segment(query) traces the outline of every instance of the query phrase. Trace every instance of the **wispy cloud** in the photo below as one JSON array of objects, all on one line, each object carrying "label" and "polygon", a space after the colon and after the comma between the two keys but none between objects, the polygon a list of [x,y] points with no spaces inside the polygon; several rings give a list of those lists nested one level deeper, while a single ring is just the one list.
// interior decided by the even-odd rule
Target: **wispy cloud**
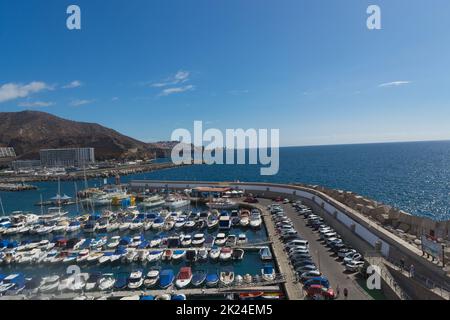
[{"label": "wispy cloud", "polygon": [[175,75],[171,76],[160,82],[151,84],[152,87],[157,87],[157,88],[175,85],[189,81],[190,72],[189,71],[179,70]]},{"label": "wispy cloud", "polygon": [[165,89],[158,95],[163,96],[167,96],[172,94],[185,92],[187,91],[191,91],[195,89],[195,86],[193,85],[185,85],[187,86],[168,88]]},{"label": "wispy cloud", "polygon": [[409,84],[412,82],[410,81],[392,81],[394,82],[383,83],[377,86],[380,87],[395,87]]},{"label": "wispy cloud", "polygon": [[67,89],[76,88],[82,86],[83,84],[82,82],[78,80],[75,80],[63,86],[62,87],[62,88]]},{"label": "wispy cloud", "polygon": [[0,86],[0,103],[15,99],[27,97],[32,94],[47,90],[52,90],[53,86],[46,84],[48,83],[38,81],[34,81],[27,84],[9,83],[4,84]]},{"label": "wispy cloud", "polygon": [[29,101],[25,101],[27,102],[22,102],[17,105],[20,107],[32,107],[30,108],[37,107],[46,107],[54,105],[54,102],[38,101],[31,102]]},{"label": "wispy cloud", "polygon": [[71,106],[79,106],[89,104],[95,101],[96,100],[90,100],[84,99],[80,100],[76,99],[78,100],[72,100],[70,103]]}]

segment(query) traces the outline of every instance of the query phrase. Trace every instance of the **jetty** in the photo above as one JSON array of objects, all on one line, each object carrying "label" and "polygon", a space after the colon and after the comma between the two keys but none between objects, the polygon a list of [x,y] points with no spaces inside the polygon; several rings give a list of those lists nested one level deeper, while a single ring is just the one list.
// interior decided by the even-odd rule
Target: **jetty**
[{"label": "jetty", "polygon": [[32,185],[28,184],[20,183],[0,183],[0,191],[5,191],[14,192],[18,191],[35,190],[37,189],[37,186]]}]

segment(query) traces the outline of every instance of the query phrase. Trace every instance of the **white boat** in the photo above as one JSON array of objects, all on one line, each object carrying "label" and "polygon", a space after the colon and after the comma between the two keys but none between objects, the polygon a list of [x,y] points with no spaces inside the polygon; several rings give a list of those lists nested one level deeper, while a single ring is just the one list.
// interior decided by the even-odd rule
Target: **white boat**
[{"label": "white boat", "polygon": [[229,234],[225,243],[225,245],[231,247],[235,246],[237,242],[237,238],[236,235],[232,234],[230,234],[230,236]]},{"label": "white boat", "polygon": [[76,292],[83,290],[85,288],[88,277],[89,279],[89,274],[87,273],[80,273],[75,277],[73,282],[68,284],[67,288],[69,291]]},{"label": "white boat", "polygon": [[132,272],[128,280],[128,288],[134,290],[132,289],[137,289],[141,287],[144,281],[142,277],[142,271],[138,270],[139,271]]},{"label": "white boat", "polygon": [[216,199],[213,199],[206,204],[210,209],[226,210],[235,209],[238,207],[238,204],[235,202],[225,198],[220,198]]},{"label": "white boat", "polygon": [[146,288],[150,288],[154,286],[158,283],[159,279],[159,270],[155,269],[153,269],[148,272],[144,281],[144,285]]},{"label": "white boat", "polygon": [[147,231],[151,229],[153,224],[153,221],[144,221],[144,230]]},{"label": "white boat", "polygon": [[74,221],[72,222],[67,226],[66,231],[68,233],[78,232],[81,228],[81,224],[78,221]]},{"label": "white boat", "polygon": [[215,244],[216,245],[221,246],[225,244],[227,238],[226,237],[225,233],[218,233],[216,237],[214,242]]},{"label": "white boat", "polygon": [[227,261],[231,259],[233,251],[231,248],[227,247],[223,247],[220,252],[219,259],[223,261]]},{"label": "white boat", "polygon": [[77,264],[78,263],[81,263],[87,261],[88,256],[89,258],[90,251],[88,249],[84,249],[80,251],[76,259]]},{"label": "white boat", "polygon": [[247,239],[246,235],[242,233],[240,234],[239,234],[237,242],[237,244],[241,245],[247,243],[248,240]]},{"label": "white boat", "polygon": [[92,252],[94,253],[90,253],[86,259],[86,262],[93,264],[93,263],[97,263],[98,261],[104,254],[103,252]]},{"label": "white boat", "polygon": [[250,220],[250,227],[256,229],[261,227],[262,221],[261,215],[258,211],[254,211],[251,213]]},{"label": "white boat", "polygon": [[137,259],[138,253],[136,250],[132,249],[130,249],[126,254],[124,258],[126,262],[131,263],[135,261]]},{"label": "white boat", "polygon": [[110,249],[114,249],[119,245],[121,237],[119,236],[114,236],[110,238],[110,242],[107,244],[107,248]]},{"label": "white boat", "polygon": [[272,266],[264,266],[261,270],[261,272],[263,280],[267,281],[271,281],[275,280],[275,275],[276,277],[275,270]]},{"label": "white boat", "polygon": [[149,251],[149,253],[147,257],[147,261],[150,262],[159,261],[161,258],[163,254],[163,251],[161,250],[157,250],[159,251]]},{"label": "white boat", "polygon": [[51,262],[54,258],[55,257],[59,254],[59,251],[55,250],[52,250],[48,252],[47,253],[43,260],[41,261],[44,263],[51,263]]},{"label": "white boat", "polygon": [[162,242],[162,238],[160,237],[156,237],[151,240],[150,241],[150,247],[155,248],[153,247],[158,247],[161,243]]},{"label": "white boat", "polygon": [[124,231],[128,230],[130,227],[131,223],[129,222],[122,222],[119,226],[119,231],[123,232]]},{"label": "white boat", "polygon": [[209,256],[212,260],[216,260],[218,259],[220,255],[220,250],[221,252],[220,248],[216,247],[213,247],[209,252]]},{"label": "white boat", "polygon": [[148,250],[144,250],[140,249],[142,250],[138,250],[138,255],[137,260],[141,262],[147,262],[147,258],[149,254],[149,251]]},{"label": "white boat", "polygon": [[169,208],[171,210],[186,206],[190,205],[190,201],[187,199],[186,199],[179,197],[169,196],[165,201],[165,202],[164,206]]},{"label": "white boat", "polygon": [[174,260],[178,260],[183,258],[186,254],[186,250],[174,250],[172,254],[172,259]]},{"label": "white boat", "polygon": [[39,292],[44,293],[50,293],[56,291],[59,285],[60,280],[59,282],[60,277],[58,275],[54,275],[54,276],[43,277],[41,280],[41,282],[39,288]]},{"label": "white boat", "polygon": [[175,284],[177,288],[181,289],[187,286],[191,283],[193,275],[190,267],[182,267],[179,272],[176,278]]},{"label": "white boat", "polygon": [[181,244],[183,247],[187,247],[191,245],[192,241],[192,236],[190,235],[184,235],[181,240]]},{"label": "white boat", "polygon": [[129,229],[132,231],[139,230],[143,228],[144,226],[143,222],[134,222],[130,223]]},{"label": "white boat", "polygon": [[240,220],[239,222],[242,227],[245,227],[249,225],[250,221],[250,214],[248,210],[242,210],[240,214]]},{"label": "white boat", "polygon": [[202,246],[205,241],[204,234],[202,233],[197,233],[199,234],[195,234],[192,239],[192,245],[197,246]]},{"label": "white boat", "polygon": [[98,287],[100,291],[106,291],[112,289],[116,281],[113,275],[114,274],[104,274],[102,278],[101,277],[98,283]]},{"label": "white boat", "polygon": [[229,270],[224,270],[226,271],[221,271],[219,276],[220,280],[221,283],[225,286],[231,285],[234,281],[234,272]]},{"label": "white boat", "polygon": [[106,232],[110,233],[111,232],[117,231],[119,229],[120,225],[118,222],[114,222],[107,224],[106,228]]},{"label": "white boat", "polygon": [[161,206],[165,204],[164,198],[158,195],[155,195],[144,199],[141,203],[141,206],[145,208],[153,208]]},{"label": "white boat", "polygon": [[174,227],[177,229],[183,228],[186,223],[186,218],[185,216],[181,216],[176,219]]}]

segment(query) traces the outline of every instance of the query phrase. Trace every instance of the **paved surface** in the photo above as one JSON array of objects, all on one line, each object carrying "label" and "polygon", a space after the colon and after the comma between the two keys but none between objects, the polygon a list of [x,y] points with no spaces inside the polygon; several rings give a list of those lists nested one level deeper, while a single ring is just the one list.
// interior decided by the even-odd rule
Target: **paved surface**
[{"label": "paved surface", "polygon": [[[329,279],[331,287],[336,290],[339,285],[340,293],[338,300],[344,299],[342,291],[343,292],[344,287],[348,289],[348,300],[367,300],[372,298],[354,281],[354,275],[346,272],[344,266],[338,258],[331,252],[327,246],[320,241],[318,233],[307,227],[304,218],[297,213],[291,204],[283,205],[282,206],[286,214],[292,221],[300,236],[309,241],[310,253],[314,261],[324,275]],[[269,200],[261,200],[261,204],[267,205],[271,203]]]},{"label": "paved surface", "polygon": [[289,262],[288,256],[285,250],[283,244],[279,238],[276,232],[275,226],[273,221],[271,215],[265,207],[272,202],[268,201],[260,204],[256,205],[263,213],[263,217],[269,239],[272,241],[272,254],[274,255],[276,263],[280,273],[285,274],[285,283],[283,284],[288,298],[290,300],[300,300],[304,299],[304,293],[302,289],[301,285],[297,280],[294,272]]}]

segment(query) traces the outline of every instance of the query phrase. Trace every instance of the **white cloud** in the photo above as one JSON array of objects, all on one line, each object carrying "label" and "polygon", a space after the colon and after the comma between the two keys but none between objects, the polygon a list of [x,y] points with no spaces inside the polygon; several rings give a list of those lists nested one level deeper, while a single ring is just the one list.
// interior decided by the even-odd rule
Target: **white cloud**
[{"label": "white cloud", "polygon": [[394,81],[392,82],[384,83],[379,85],[378,87],[395,87],[403,85],[409,84],[412,82],[410,81]]},{"label": "white cloud", "polygon": [[27,97],[32,94],[35,93],[46,90],[51,90],[54,88],[44,82],[34,81],[27,84],[7,83],[0,86],[0,103],[19,98],[23,98]]},{"label": "white cloud", "polygon": [[83,85],[81,81],[77,80],[75,80],[71,82],[66,85],[65,84],[62,88],[68,89],[72,88],[76,88],[81,86]]},{"label": "white cloud", "polygon": [[71,101],[70,105],[73,106],[79,106],[89,104],[95,101],[96,100],[89,100],[83,99],[85,100],[75,100]]},{"label": "white cloud", "polygon": [[187,86],[179,87],[167,88],[163,90],[160,94],[160,96],[167,96],[172,94],[185,92],[188,91],[194,90],[196,88],[192,85],[185,85]]},{"label": "white cloud", "polygon": [[54,102],[36,101],[32,102],[26,101],[28,102],[23,102],[18,104],[18,106],[23,107],[46,107],[54,105]]},{"label": "white cloud", "polygon": [[151,84],[152,87],[163,87],[173,85],[175,85],[189,81],[190,72],[188,71],[180,70],[174,75],[169,77],[161,82]]}]

